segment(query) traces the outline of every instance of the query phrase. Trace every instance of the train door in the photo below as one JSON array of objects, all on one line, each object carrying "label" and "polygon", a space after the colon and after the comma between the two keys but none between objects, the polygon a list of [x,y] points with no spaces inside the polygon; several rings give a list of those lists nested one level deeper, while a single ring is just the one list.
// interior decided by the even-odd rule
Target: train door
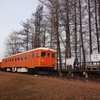
[{"label": "train door", "polygon": [[34,68],[35,66],[35,54],[36,53],[32,52],[32,56],[31,63],[31,68]]},{"label": "train door", "polygon": [[39,64],[39,53],[38,51],[34,54],[36,54],[35,58],[36,56],[35,60],[36,58],[35,63],[35,64],[38,68]]},{"label": "train door", "polygon": [[32,55],[32,66],[31,64],[32,68],[34,68],[39,66],[39,52],[37,51],[35,52],[33,52]]},{"label": "train door", "polygon": [[50,51],[41,51],[41,63],[42,67],[50,67],[51,65],[51,55]]},{"label": "train door", "polygon": [[51,65],[51,55],[50,51],[47,51],[46,59],[46,63],[49,68]]}]

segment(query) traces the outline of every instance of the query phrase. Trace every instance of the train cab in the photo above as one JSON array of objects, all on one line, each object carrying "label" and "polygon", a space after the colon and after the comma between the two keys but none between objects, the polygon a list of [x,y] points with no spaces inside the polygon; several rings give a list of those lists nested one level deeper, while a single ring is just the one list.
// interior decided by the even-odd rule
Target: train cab
[{"label": "train cab", "polygon": [[44,66],[49,67],[55,67],[55,53],[50,51],[46,51],[42,50],[41,53],[40,66],[43,66],[46,67]]},{"label": "train cab", "polygon": [[44,70],[49,71],[47,70],[51,71],[52,71],[52,70],[56,65],[56,53],[53,49],[47,48],[39,48],[39,49],[32,53],[32,61],[31,65],[32,63],[31,68],[33,68],[40,71],[40,70]]}]

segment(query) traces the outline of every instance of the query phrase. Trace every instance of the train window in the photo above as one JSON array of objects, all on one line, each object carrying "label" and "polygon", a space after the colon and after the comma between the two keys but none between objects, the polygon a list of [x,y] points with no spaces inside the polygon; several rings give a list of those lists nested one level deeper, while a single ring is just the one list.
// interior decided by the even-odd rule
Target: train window
[{"label": "train window", "polygon": [[18,58],[18,62],[20,60],[19,56]]},{"label": "train window", "polygon": [[55,53],[52,53],[52,58],[55,58]]},{"label": "train window", "polygon": [[47,56],[50,57],[50,53],[48,53]]},{"label": "train window", "polygon": [[32,58],[34,58],[34,54],[32,54]]},{"label": "train window", "polygon": [[21,57],[21,60],[23,60],[23,57]]},{"label": "train window", "polygon": [[24,60],[28,59],[27,58],[27,56],[24,56]]},{"label": "train window", "polygon": [[14,60],[15,59],[12,59],[12,63]]},{"label": "train window", "polygon": [[41,52],[41,56],[43,57],[46,57],[46,52]]},{"label": "train window", "polygon": [[17,61],[17,58],[15,58],[15,61]]},{"label": "train window", "polygon": [[28,59],[30,59],[30,55],[28,55]]}]

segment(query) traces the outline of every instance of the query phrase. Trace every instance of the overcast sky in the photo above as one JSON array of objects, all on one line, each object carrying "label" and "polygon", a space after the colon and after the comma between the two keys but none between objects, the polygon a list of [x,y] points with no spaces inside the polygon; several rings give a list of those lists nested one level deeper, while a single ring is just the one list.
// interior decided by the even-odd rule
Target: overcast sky
[{"label": "overcast sky", "polygon": [[22,27],[20,23],[21,21],[25,22],[27,20],[25,19],[30,19],[31,14],[35,12],[38,4],[38,0],[0,0],[0,61],[1,61],[3,57],[4,59],[4,42],[8,35],[14,30],[16,31],[21,29]]}]

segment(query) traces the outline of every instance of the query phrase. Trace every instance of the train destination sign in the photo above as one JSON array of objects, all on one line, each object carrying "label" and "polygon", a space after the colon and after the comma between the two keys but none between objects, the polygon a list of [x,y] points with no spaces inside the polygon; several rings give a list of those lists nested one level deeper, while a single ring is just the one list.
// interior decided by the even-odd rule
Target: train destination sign
[{"label": "train destination sign", "polygon": [[100,54],[91,54],[91,61],[100,61]]},{"label": "train destination sign", "polygon": [[73,65],[75,58],[67,58],[66,61],[66,65]]}]

